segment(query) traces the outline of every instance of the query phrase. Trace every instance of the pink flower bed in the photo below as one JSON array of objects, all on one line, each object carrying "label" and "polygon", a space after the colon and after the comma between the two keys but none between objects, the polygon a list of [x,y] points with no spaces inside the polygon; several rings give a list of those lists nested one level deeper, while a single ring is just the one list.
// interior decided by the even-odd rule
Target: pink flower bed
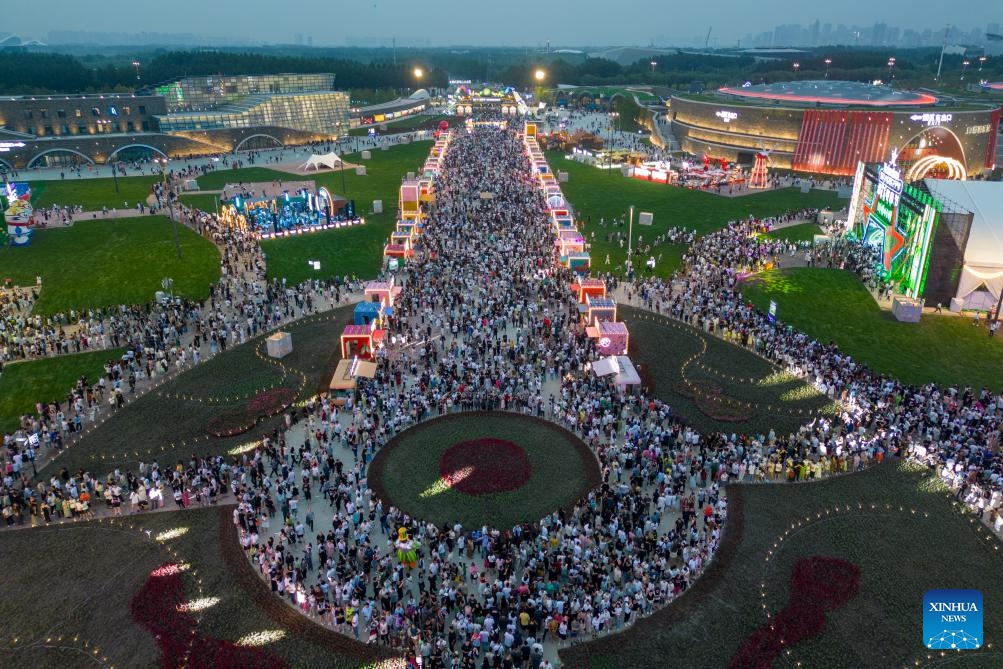
[{"label": "pink flower bed", "polygon": [[524,450],[513,442],[492,438],[481,438],[458,443],[446,450],[440,458],[439,467],[442,478],[450,488],[471,495],[483,495],[508,491],[521,487],[530,479],[532,468]]}]

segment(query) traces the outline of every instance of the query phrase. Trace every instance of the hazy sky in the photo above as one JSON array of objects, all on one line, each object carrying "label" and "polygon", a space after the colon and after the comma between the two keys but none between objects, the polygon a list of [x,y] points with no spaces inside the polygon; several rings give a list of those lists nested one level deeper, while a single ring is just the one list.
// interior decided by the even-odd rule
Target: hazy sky
[{"label": "hazy sky", "polygon": [[49,30],[75,30],[123,32],[195,33],[222,43],[247,40],[292,43],[297,34],[312,38],[314,45],[344,45],[352,40],[397,37],[398,41],[440,46],[461,44],[530,46],[545,45],[646,45],[656,41],[684,45],[702,44],[709,26],[718,46],[730,46],[747,34],[762,32],[780,24],[809,24],[817,18],[823,22],[868,25],[881,21],[904,28],[939,30],[952,21],[965,30],[991,22],[1003,22],[1003,6],[992,0],[954,0],[945,3],[928,0],[841,0],[837,2],[811,2],[787,0],[680,0],[507,0],[500,2],[441,0],[293,0],[266,2],[258,0],[47,0],[38,4],[17,0],[4,3],[2,31],[11,31],[23,37],[44,39]]}]

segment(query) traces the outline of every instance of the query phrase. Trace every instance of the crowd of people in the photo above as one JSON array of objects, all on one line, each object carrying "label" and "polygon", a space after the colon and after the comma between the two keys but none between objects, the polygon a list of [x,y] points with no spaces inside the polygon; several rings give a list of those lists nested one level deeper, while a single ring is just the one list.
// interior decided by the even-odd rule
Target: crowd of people
[{"label": "crowd of people", "polygon": [[[30,341],[5,339],[4,359],[89,347],[127,345],[131,355],[109,363],[105,378],[90,387],[83,381],[65,398],[24,417],[20,432],[5,437],[6,469],[0,500],[7,525],[88,515],[96,502],[117,513],[160,508],[170,496],[181,509],[233,495],[242,545],[274,591],[308,614],[364,641],[396,646],[422,667],[547,667],[555,647],[623,628],[686,590],[714,556],[728,511],[724,483],[808,480],[856,470],[889,457],[912,457],[926,464],[999,529],[1003,465],[996,454],[1003,398],[987,389],[910,385],[872,372],[836,348],[772,321],[742,298],[742,276],[792,253],[790,243],[754,235],[782,219],[738,221],[693,241],[673,280],[608,278],[610,290],[621,289],[627,300],[744,346],[807,380],[843,407],[838,417],[818,417],[793,434],[699,434],[653,396],[623,394],[585,370],[596,356],[567,287],[571,276],[555,262],[552,234],[520,140],[514,132],[484,127],[453,138],[436,184],[436,204],[404,283],[376,379],[341,411],[323,396],[290,413],[286,428],[263,436],[257,448],[235,457],[197,457],[165,467],[155,462],[101,476],[64,470],[38,483],[28,475],[40,450],[57,449],[109,399],[126,398],[135,382],[203,359],[289,318],[339,302],[352,287],[314,282],[295,287],[263,280],[264,260],[254,240],[220,224],[212,214],[185,210],[183,219],[223,248],[222,278],[207,301],[123,308],[111,313],[70,314],[44,322],[30,315],[30,296],[20,295],[2,304],[12,332],[39,332]],[[466,408],[527,412],[561,423],[584,439],[601,464],[602,483],[567,511],[509,529],[429,524],[375,497],[367,482],[368,463],[393,434],[418,421]],[[812,249],[812,261],[850,270],[873,282],[873,250],[839,239]],[[394,540],[401,528],[421,546],[414,570],[403,566],[394,556]],[[681,228],[653,245],[688,236]],[[812,216],[808,210],[785,215],[792,219]],[[64,332],[68,323],[81,325],[71,337]],[[471,197],[488,190],[495,198]]]}]

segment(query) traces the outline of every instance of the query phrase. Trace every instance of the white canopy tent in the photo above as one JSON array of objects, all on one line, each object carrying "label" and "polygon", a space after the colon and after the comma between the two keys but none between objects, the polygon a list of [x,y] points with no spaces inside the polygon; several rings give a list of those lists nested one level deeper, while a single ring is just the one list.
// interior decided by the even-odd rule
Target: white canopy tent
[{"label": "white canopy tent", "polygon": [[934,197],[949,206],[972,212],[973,216],[968,242],[964,250],[964,262],[955,298],[969,309],[988,309],[994,307],[1003,287],[1003,182],[965,181],[941,179],[925,179],[926,186]]},{"label": "white canopy tent", "polygon": [[613,380],[616,385],[622,387],[633,385],[638,385],[642,382],[631,360],[626,356],[609,356],[593,362],[590,367],[597,376],[602,376],[615,375]]},{"label": "white canopy tent", "polygon": [[312,167],[316,170],[322,167],[332,169],[343,166],[344,162],[336,153],[332,152],[326,154],[315,154],[310,156],[304,163],[300,165],[300,169],[307,170]]}]

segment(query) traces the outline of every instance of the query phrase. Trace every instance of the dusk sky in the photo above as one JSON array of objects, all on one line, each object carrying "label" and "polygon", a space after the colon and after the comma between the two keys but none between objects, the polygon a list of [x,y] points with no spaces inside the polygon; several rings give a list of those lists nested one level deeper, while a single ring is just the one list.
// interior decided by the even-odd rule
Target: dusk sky
[{"label": "dusk sky", "polygon": [[950,22],[965,30],[1003,20],[1003,7],[987,0],[961,0],[917,3],[913,0],[846,0],[824,3],[783,0],[720,0],[716,2],[670,2],[651,0],[559,0],[553,1],[509,0],[503,3],[461,2],[454,0],[357,0],[293,0],[277,3],[229,0],[174,0],[150,3],[144,0],[101,0],[94,2],[51,0],[43,3],[5,2],[3,28],[26,38],[44,39],[50,30],[77,30],[101,32],[194,33],[218,45],[236,42],[291,43],[299,34],[317,46],[339,46],[362,40],[398,39],[398,43],[416,43],[437,46],[464,44],[530,46],[602,45],[701,44],[710,26],[717,46],[732,46],[746,34],[763,32],[779,24],[809,24],[817,18],[823,23],[870,25],[880,21],[903,28],[942,30]]}]

